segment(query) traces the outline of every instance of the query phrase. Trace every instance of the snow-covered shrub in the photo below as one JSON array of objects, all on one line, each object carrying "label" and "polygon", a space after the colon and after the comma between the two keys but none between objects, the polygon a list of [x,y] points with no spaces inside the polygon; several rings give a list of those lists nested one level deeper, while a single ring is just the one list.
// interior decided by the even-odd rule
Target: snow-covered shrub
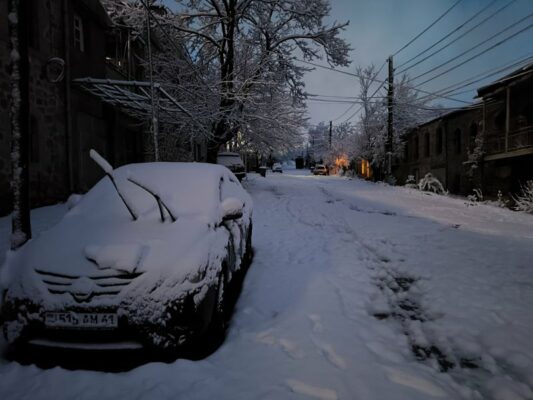
[{"label": "snow-covered shrub", "polygon": [[404,187],[414,189],[419,189],[417,182],[416,184],[415,176],[413,175],[408,175],[407,179],[406,179]]},{"label": "snow-covered shrub", "polygon": [[501,190],[498,190],[497,197],[496,205],[501,208],[507,208],[508,206],[509,201],[508,200],[503,198],[503,194],[502,194]]},{"label": "snow-covered shrub", "polygon": [[427,173],[420,181],[418,185],[419,189],[422,191],[427,191],[432,192],[438,194],[445,194],[446,192],[443,187],[440,181],[430,173]]},{"label": "snow-covered shrub", "polygon": [[483,200],[483,195],[481,189],[473,189],[473,194],[467,196],[467,199],[472,202],[475,203],[484,201]]},{"label": "snow-covered shrub", "polygon": [[533,180],[528,180],[525,185],[521,185],[521,193],[513,197],[515,203],[514,210],[521,211],[533,214]]}]

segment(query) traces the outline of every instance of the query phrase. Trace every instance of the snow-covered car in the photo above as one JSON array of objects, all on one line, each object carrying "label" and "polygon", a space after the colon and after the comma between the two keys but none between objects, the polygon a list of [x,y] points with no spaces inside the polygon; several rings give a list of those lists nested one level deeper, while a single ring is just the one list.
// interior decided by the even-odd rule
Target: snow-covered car
[{"label": "snow-covered car", "polygon": [[272,166],[272,172],[284,173],[283,172],[282,165],[279,163],[274,163]]},{"label": "snow-covered car", "polygon": [[320,164],[316,164],[312,172],[314,176],[315,175],[328,175],[328,171],[325,165]]},{"label": "snow-covered car", "polygon": [[109,349],[146,349],[154,353],[170,354],[222,339],[231,309],[246,269],[252,259],[252,200],[232,173],[221,165],[194,163],[143,163],[123,166],[115,170],[104,168],[109,175],[101,180],[54,226],[11,255],[2,272],[4,334],[9,343],[57,348]]},{"label": "snow-covered car", "polygon": [[243,161],[238,153],[230,152],[222,152],[217,154],[217,163],[226,167],[241,181],[246,175],[245,167]]}]

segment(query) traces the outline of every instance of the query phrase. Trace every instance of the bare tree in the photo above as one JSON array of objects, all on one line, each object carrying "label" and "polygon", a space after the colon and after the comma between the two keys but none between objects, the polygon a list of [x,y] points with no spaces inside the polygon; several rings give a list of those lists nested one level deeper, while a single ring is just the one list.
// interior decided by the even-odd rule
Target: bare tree
[{"label": "bare tree", "polygon": [[293,55],[297,50],[308,60],[319,58],[323,50],[330,65],[348,65],[349,45],[337,36],[347,24],[324,25],[323,20],[330,12],[329,2],[325,0],[188,0],[177,0],[182,8],[180,12],[181,24],[174,27],[183,33],[185,39],[196,45],[196,53],[218,71],[218,81],[214,87],[218,95],[216,119],[211,128],[212,134],[208,141],[208,161],[214,162],[219,147],[236,136],[247,123],[247,104],[254,101],[256,87],[268,85],[281,96],[289,93],[297,101],[304,98],[302,78],[305,69],[294,64]]}]

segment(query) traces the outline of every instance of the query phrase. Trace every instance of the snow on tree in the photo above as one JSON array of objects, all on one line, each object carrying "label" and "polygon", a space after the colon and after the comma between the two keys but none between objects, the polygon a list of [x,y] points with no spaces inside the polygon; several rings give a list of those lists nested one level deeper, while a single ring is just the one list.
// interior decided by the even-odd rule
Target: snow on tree
[{"label": "snow on tree", "polygon": [[427,173],[420,181],[418,185],[420,190],[422,191],[426,191],[435,193],[440,194],[445,194],[446,192],[443,186],[439,180],[430,173]]},{"label": "snow on tree", "polygon": [[346,24],[324,25],[323,20],[331,11],[327,0],[288,0],[281,2],[262,0],[177,0],[178,13],[148,0],[121,1],[103,0],[107,9],[114,22],[133,27],[131,34],[142,37],[146,29],[146,5],[150,8],[152,19],[150,27],[158,42],[158,51],[153,54],[154,79],[164,87],[190,114],[177,117],[183,122],[177,126],[161,126],[160,139],[170,144],[185,140],[200,140],[208,143],[208,160],[214,162],[220,145],[230,142],[234,147],[261,150],[267,148],[286,148],[301,140],[300,129],[305,124],[304,111],[303,73],[308,69],[296,65],[293,58],[295,51],[307,60],[319,58],[324,54],[330,65],[347,65],[349,46],[337,36]]},{"label": "snow on tree", "polygon": [[[373,64],[365,68],[358,66],[357,71],[359,78],[360,97],[362,104],[362,112],[357,123],[358,135],[353,139],[352,156],[364,158],[370,161],[376,169],[385,163],[387,155],[386,149],[387,135],[387,117],[388,111],[387,100],[382,91],[373,96],[372,86],[375,82],[376,75],[376,69]],[[438,115],[437,111],[428,106],[429,99],[419,98],[418,94],[412,87],[407,76],[403,74],[394,86],[394,91],[393,112],[394,112],[392,141],[393,157],[402,157],[404,148],[405,136],[412,128]]]},{"label": "snow on tree", "polygon": [[515,203],[514,210],[521,211],[533,214],[533,180],[528,180],[525,184],[521,186],[521,193],[513,197]]},{"label": "snow on tree", "polygon": [[[261,119],[265,126],[277,121],[277,117],[264,109],[273,109],[270,101],[257,101],[264,98],[265,92],[270,93],[277,100],[292,98],[292,102],[285,105],[295,105],[297,113],[304,98],[302,77],[306,69],[295,64],[293,54],[298,50],[306,60],[319,59],[323,51],[330,65],[348,66],[348,44],[337,36],[347,24],[337,24],[326,26],[323,22],[330,12],[329,2],[325,0],[288,0],[276,2],[261,0],[176,0],[180,7],[181,23],[173,26],[184,35],[182,39],[194,47],[194,54],[213,70],[216,74],[212,87],[216,95],[217,107],[208,142],[208,161],[214,162],[219,146],[226,143],[241,133],[254,121],[256,126]],[[273,138],[261,136],[262,141]],[[265,132],[264,128],[253,132]]]},{"label": "snow on tree", "polygon": [[322,162],[332,166],[340,159],[346,159],[347,163],[350,155],[349,150],[355,133],[354,126],[347,122],[332,126],[331,139],[330,144],[329,129],[329,123],[321,122],[317,125],[309,128],[308,133],[309,154],[315,162]]}]

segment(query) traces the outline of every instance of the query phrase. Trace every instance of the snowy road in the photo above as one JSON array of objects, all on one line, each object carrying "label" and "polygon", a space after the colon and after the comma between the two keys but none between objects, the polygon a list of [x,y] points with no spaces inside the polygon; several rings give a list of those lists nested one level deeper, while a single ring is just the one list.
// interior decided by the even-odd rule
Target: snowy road
[{"label": "snowy road", "polygon": [[249,271],[225,344],[212,357],[200,362],[179,360],[172,364],[151,363],[121,374],[56,369],[46,370],[0,361],[0,398],[28,398],[239,399],[420,399],[437,398],[460,399],[533,399],[533,261],[533,217],[483,205],[472,205],[462,200],[436,196],[354,180],[332,177],[314,177],[303,171],[287,171],[283,175],[251,176],[245,185],[254,198],[254,261]]}]

